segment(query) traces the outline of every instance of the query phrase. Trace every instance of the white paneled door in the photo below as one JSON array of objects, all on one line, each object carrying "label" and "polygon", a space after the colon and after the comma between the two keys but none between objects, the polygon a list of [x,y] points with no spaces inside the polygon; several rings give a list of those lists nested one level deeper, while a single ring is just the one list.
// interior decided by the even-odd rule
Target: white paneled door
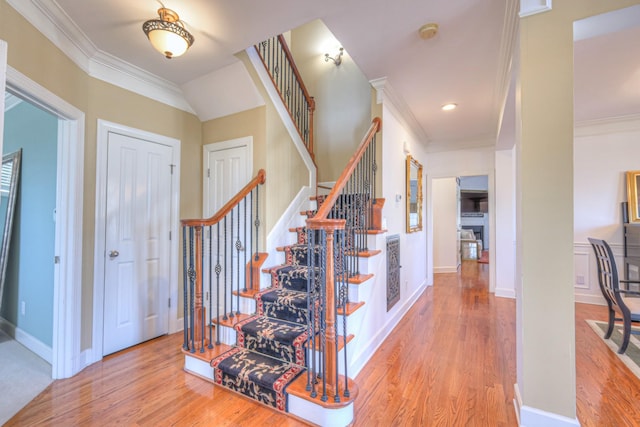
[{"label": "white paneled door", "polygon": [[[204,216],[209,217],[213,215],[242,188],[248,183],[251,178],[251,171],[248,163],[249,149],[246,143],[228,147],[219,143],[205,146],[205,185]],[[220,149],[218,146],[226,147]]]},{"label": "white paneled door", "polygon": [[105,265],[103,347],[103,356],[167,333],[168,329],[168,312],[170,265],[171,172],[172,150],[170,146],[109,132],[108,140]]}]

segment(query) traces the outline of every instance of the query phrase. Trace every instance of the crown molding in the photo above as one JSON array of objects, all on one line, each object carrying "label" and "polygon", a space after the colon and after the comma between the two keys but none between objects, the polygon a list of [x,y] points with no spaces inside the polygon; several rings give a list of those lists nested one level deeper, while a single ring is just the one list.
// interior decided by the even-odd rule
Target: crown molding
[{"label": "crown molding", "polygon": [[481,135],[475,138],[469,139],[447,140],[432,142],[427,146],[427,152],[430,153],[464,150],[483,150],[487,149],[492,151],[496,149],[496,144],[495,137],[488,135]]},{"label": "crown molding", "polygon": [[376,103],[385,105],[411,134],[415,137],[417,141],[422,141],[423,144],[427,145],[429,141],[429,137],[422,128],[402,97],[396,93],[388,81],[387,77],[383,77],[376,79],[370,80],[370,83],[376,91]]},{"label": "crown molding", "polygon": [[10,5],[66,55],[80,68],[90,76],[154,100],[187,112],[196,114],[187,101],[180,87],[170,82],[116,57],[100,50],[93,43],[54,0],[5,0]]},{"label": "crown molding", "polygon": [[574,128],[574,137],[580,137],[591,136],[624,132],[635,132],[640,131],[640,114],[633,114],[624,116],[614,117],[576,122]]},{"label": "crown molding", "polygon": [[17,96],[14,95],[8,91],[5,91],[4,100],[4,110],[5,114],[7,112],[18,105],[22,102],[22,99]]},{"label": "crown molding", "polygon": [[502,126],[502,121],[510,86],[512,79],[512,73],[514,52],[518,35],[518,28],[519,22],[517,8],[517,2],[507,2],[503,22],[503,30],[501,36],[499,53],[498,72],[494,88],[493,105],[494,123],[497,123],[496,130],[496,140]]},{"label": "crown molding", "polygon": [[520,0],[520,11],[519,16],[521,18],[532,15],[549,11],[552,9],[552,0]]}]

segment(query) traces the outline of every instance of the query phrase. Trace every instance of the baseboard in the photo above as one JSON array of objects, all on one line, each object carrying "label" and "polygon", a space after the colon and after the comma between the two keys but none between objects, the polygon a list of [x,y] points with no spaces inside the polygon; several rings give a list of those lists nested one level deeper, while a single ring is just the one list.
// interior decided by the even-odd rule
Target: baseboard
[{"label": "baseboard", "polygon": [[580,294],[576,293],[574,299],[575,297],[575,302],[582,303],[584,303],[596,305],[606,305],[606,303],[603,296],[601,295],[584,294]]},{"label": "baseboard", "polygon": [[580,427],[580,421],[576,418],[571,418],[524,405],[523,404],[519,390],[518,383],[513,386],[515,391],[514,404],[516,411],[516,415],[518,419],[519,426],[524,427]]},{"label": "baseboard", "polygon": [[446,266],[444,267],[435,267],[433,268],[434,274],[443,273],[455,273],[458,271],[458,267],[456,266]]},{"label": "baseboard", "polygon": [[516,298],[515,290],[514,289],[504,288],[496,288],[495,291],[495,295],[496,297],[500,297],[514,299]]},{"label": "baseboard", "polygon": [[43,343],[39,340],[21,329],[17,327],[10,322],[3,318],[0,318],[0,329],[32,352],[37,355],[48,363],[52,365],[52,348]]},{"label": "baseboard", "polygon": [[380,328],[378,333],[371,338],[360,353],[353,358],[349,370],[349,376],[354,379],[371,358],[375,352],[382,344],[397,325],[407,312],[415,303],[428,286],[425,280],[386,323],[382,328]]}]

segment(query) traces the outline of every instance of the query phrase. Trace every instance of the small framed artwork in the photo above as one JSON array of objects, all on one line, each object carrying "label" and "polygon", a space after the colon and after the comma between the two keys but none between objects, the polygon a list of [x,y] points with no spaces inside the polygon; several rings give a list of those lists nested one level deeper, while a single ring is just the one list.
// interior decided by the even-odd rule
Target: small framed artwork
[{"label": "small framed artwork", "polygon": [[628,219],[630,223],[640,223],[640,210],[638,194],[638,190],[640,187],[640,171],[629,171],[626,173],[627,179],[627,190],[628,212]]}]

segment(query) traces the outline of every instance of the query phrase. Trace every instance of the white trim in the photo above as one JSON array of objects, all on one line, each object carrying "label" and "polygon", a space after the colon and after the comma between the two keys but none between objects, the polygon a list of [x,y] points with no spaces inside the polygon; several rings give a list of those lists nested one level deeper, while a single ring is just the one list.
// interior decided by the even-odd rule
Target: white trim
[{"label": "white trim", "polygon": [[458,267],[456,266],[445,266],[443,267],[434,267],[433,272],[434,274],[445,273],[455,273],[458,271]]},{"label": "white trim", "polygon": [[409,131],[416,140],[421,141],[427,146],[430,140],[428,135],[418,122],[413,113],[404,100],[391,86],[386,77],[374,79],[369,82],[376,91],[376,104],[384,104],[405,129]]},{"label": "white trim", "polygon": [[359,353],[351,358],[349,369],[349,376],[355,378],[360,372],[375,353],[378,348],[380,347],[409,310],[418,300],[428,286],[426,278],[416,289],[412,295],[405,300],[404,304],[398,308],[394,307],[395,312],[379,330],[366,344],[358,347],[360,349]]},{"label": "white trim", "polygon": [[571,418],[534,408],[523,404],[518,383],[514,384],[514,405],[516,414],[518,421],[518,425],[522,427],[562,427],[581,426],[577,418]]},{"label": "white trim", "polygon": [[307,168],[309,173],[309,186],[315,188],[316,184],[316,166],[301,138],[296,127],[291,118],[287,109],[283,103],[255,48],[252,46],[245,50],[253,66],[270,98],[283,123],[294,143],[294,144]]},{"label": "white trim", "polygon": [[0,329],[28,349],[50,364],[52,363],[52,348],[44,343],[11,323],[5,319],[0,317]]},{"label": "white trim", "polygon": [[[3,94],[7,92],[5,92],[6,73],[7,63],[7,44],[4,40],[0,39],[0,90]],[[3,145],[4,126],[5,106],[5,97],[3,96],[2,100],[0,100],[0,105],[2,114],[0,114],[0,153],[2,153]],[[0,296],[1,299],[1,293]],[[0,303],[1,306],[1,300]]]},{"label": "white trim", "polygon": [[571,418],[560,415],[524,405],[520,409],[520,426],[525,427],[564,427],[581,426],[577,418]]},{"label": "white trim", "polygon": [[605,306],[606,302],[603,297],[601,293],[598,295],[579,293],[576,292],[574,298],[576,303],[583,303],[595,305],[601,305]]},{"label": "white trim", "polygon": [[108,135],[111,132],[172,147],[172,163],[174,167],[172,176],[171,197],[171,212],[170,273],[169,296],[172,301],[168,311],[169,321],[169,333],[177,332],[181,326],[178,322],[178,287],[179,237],[180,162],[181,150],[181,141],[177,139],[144,131],[99,119],[97,123],[96,193],[96,206],[94,260],[92,354],[91,363],[101,360],[103,351],[104,294],[105,261],[104,252],[106,237],[106,195],[107,173]]},{"label": "white trim", "polygon": [[552,10],[552,0],[520,0],[520,12],[519,14],[520,18]]},{"label": "white trim", "polygon": [[516,294],[514,289],[510,288],[496,288],[495,291],[495,296],[498,297],[515,299],[516,298]]},{"label": "white trim", "polygon": [[9,4],[65,54],[80,68],[90,76],[184,111],[196,114],[185,98],[180,87],[168,81],[98,49],[86,35],[53,0],[6,0]]},{"label": "white trim", "polygon": [[85,367],[80,361],[81,332],[82,258],[83,188],[84,154],[84,113],[11,67],[7,66],[7,88],[42,109],[58,117],[58,141],[56,217],[55,242],[55,254],[60,257],[60,263],[55,265],[54,271],[52,376],[54,379],[71,377]]},{"label": "white trim", "polygon": [[600,135],[606,135],[614,133],[629,132],[635,132],[640,130],[640,114],[635,114],[617,117],[613,117],[602,119],[588,120],[574,123],[574,139],[580,137]]},{"label": "white trim", "polygon": [[[209,153],[224,150],[238,148],[246,146],[248,151],[246,161],[247,167],[249,171],[249,180],[253,179],[253,136],[250,135],[242,137],[224,141],[207,144],[203,146],[203,202],[202,206],[203,212],[203,217],[206,217],[209,210],[208,202],[209,186],[209,178],[206,171]],[[242,183],[243,187],[246,183]]]}]

